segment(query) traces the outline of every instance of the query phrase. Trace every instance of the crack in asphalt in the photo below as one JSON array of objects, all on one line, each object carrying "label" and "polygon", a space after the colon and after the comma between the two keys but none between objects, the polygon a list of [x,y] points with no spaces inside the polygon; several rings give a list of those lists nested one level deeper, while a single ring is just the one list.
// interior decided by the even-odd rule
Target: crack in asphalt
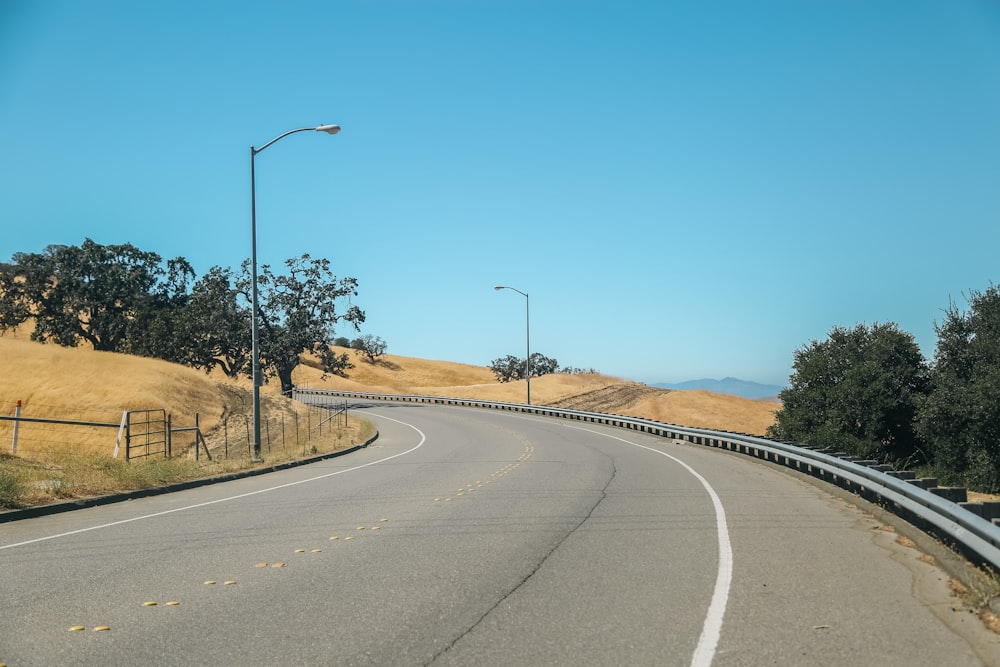
[{"label": "crack in asphalt", "polygon": [[425,665],[430,666],[454,647],[466,636],[476,629],[495,610],[535,576],[551,556],[584,524],[590,519],[596,509],[607,498],[607,489],[616,477],[617,470],[612,459],[610,475],[596,500],[583,518],[574,526],[567,531],[537,563],[534,568],[506,593],[502,596],[473,623],[463,632],[454,638],[451,643],[433,656]]}]

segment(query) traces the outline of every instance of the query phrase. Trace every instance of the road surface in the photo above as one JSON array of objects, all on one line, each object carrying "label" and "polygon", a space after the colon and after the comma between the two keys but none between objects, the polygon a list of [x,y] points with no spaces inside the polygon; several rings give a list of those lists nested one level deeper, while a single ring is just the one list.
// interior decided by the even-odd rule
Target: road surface
[{"label": "road surface", "polygon": [[947,596],[947,579],[870,515],[806,481],[747,457],[619,429],[505,412],[428,405],[376,404],[357,411],[377,424],[381,435],[373,445],[348,455],[280,472],[153,497],[0,525],[0,663],[15,667],[41,665],[733,665],[996,665],[1000,642]]}]

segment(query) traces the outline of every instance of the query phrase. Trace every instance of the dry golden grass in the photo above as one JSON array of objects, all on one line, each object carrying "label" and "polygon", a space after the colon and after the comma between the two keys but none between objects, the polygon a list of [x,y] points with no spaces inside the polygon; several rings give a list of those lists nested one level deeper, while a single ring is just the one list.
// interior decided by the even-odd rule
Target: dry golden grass
[{"label": "dry golden grass", "polygon": [[674,391],[664,396],[646,399],[630,407],[628,414],[664,422],[700,428],[711,428],[757,435],[763,435],[768,427],[775,423],[775,414],[781,407],[779,402],[760,400],[753,400],[731,395],[717,394],[702,390]]},{"label": "dry golden grass", "polygon": [[[118,427],[92,427],[22,422],[19,427],[16,456],[11,455],[14,422],[0,419],[0,507],[37,505],[59,498],[75,498],[160,485],[233,471],[253,465],[249,457],[250,381],[233,381],[158,360],[34,343],[17,335],[0,337],[0,414],[13,415],[20,400],[22,417],[119,424],[125,410],[162,409],[172,417],[172,427],[194,426],[196,413],[215,460],[209,461],[203,451],[199,461],[193,460],[193,434],[175,434],[173,452],[186,454],[165,461],[161,456],[135,461],[112,458],[118,435]],[[276,386],[268,386],[262,393],[263,424],[271,429],[263,450],[268,464],[341,449],[368,439],[374,427],[354,417],[342,428],[326,427],[318,434],[319,417],[307,407],[282,397]]]},{"label": "dry golden grass", "polygon": [[[653,388],[618,378],[597,374],[566,375],[552,374],[533,379],[531,384],[532,404],[594,410],[655,420],[686,426],[710,428],[760,435],[775,421],[774,414],[780,407],[779,403],[701,391],[671,391]],[[306,365],[299,366],[292,378],[298,386],[375,393],[410,393],[505,402],[524,402],[526,398],[526,382],[498,383],[488,368],[450,362],[426,360],[386,354],[373,365],[351,350],[337,348],[337,353],[348,352],[355,366],[347,378],[329,376],[323,381],[321,371]],[[588,394],[595,397],[588,405]]]},{"label": "dry golden grass", "polygon": [[[21,400],[24,417],[58,418],[118,423],[124,410],[163,408],[182,425],[190,425],[198,412],[203,432],[213,430],[230,414],[249,411],[248,380],[236,381],[158,360],[31,342],[16,334],[0,337],[0,414],[13,414],[15,402]],[[571,375],[555,374],[532,379],[532,403],[544,405],[558,405],[586,409],[588,396],[602,395],[601,411],[637,416],[675,424],[760,434],[773,422],[779,404],[701,391],[671,391],[655,389],[613,377],[594,374]],[[424,394],[509,402],[525,402],[525,382],[497,383],[488,368],[458,363],[385,355],[372,365],[350,350],[338,349],[351,355],[355,367],[349,371],[349,377],[329,376],[324,380],[320,371],[307,365],[300,366],[292,377],[298,386],[368,392]],[[287,408],[280,400],[277,387],[272,383],[263,388],[264,399],[270,409]],[[0,436],[9,442],[10,422],[0,422]],[[95,431],[94,442],[108,443],[107,431]],[[28,428],[38,428],[22,423],[22,436]]]},{"label": "dry golden grass", "polygon": [[1000,635],[1000,616],[995,615],[989,608],[983,608],[980,612],[979,617],[986,627],[996,634]]},{"label": "dry golden grass", "polygon": [[193,414],[216,402],[216,382],[195,370],[159,360],[140,358],[82,348],[71,348],[0,338],[0,373],[4,380],[0,390],[0,405],[11,408],[17,400],[21,400],[25,410],[35,417],[64,416],[67,409],[81,413],[97,413],[121,416],[123,410],[161,407],[176,414]]}]

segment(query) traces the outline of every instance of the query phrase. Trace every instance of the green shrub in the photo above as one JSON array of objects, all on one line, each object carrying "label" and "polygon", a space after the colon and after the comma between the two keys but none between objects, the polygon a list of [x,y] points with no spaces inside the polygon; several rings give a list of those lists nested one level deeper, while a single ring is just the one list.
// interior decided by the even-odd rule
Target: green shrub
[{"label": "green shrub", "polygon": [[24,493],[24,486],[20,478],[14,471],[3,468],[0,468],[0,508],[15,508],[20,507],[21,498]]}]

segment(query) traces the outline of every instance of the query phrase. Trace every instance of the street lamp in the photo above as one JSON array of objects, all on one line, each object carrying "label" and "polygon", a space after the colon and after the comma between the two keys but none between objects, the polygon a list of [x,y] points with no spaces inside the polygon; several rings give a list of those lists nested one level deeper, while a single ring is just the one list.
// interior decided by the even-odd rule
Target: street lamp
[{"label": "street lamp", "polygon": [[251,318],[252,340],[253,403],[253,427],[254,431],[253,448],[253,457],[256,461],[261,459],[260,389],[262,379],[259,350],[259,335],[258,318],[259,314],[258,293],[255,194],[255,156],[276,142],[291,134],[307,131],[324,132],[331,135],[337,134],[341,128],[335,124],[327,124],[314,127],[300,128],[286,132],[257,148],[250,145],[251,196],[251,230],[252,242],[251,251],[252,293],[252,314]]},{"label": "street lamp", "polygon": [[525,297],[526,301],[526,350],[525,373],[527,384],[527,404],[531,406],[530,381],[531,376],[530,355],[530,318],[529,295],[513,287],[501,285],[498,285],[493,288],[497,291],[507,289],[514,291]]}]

